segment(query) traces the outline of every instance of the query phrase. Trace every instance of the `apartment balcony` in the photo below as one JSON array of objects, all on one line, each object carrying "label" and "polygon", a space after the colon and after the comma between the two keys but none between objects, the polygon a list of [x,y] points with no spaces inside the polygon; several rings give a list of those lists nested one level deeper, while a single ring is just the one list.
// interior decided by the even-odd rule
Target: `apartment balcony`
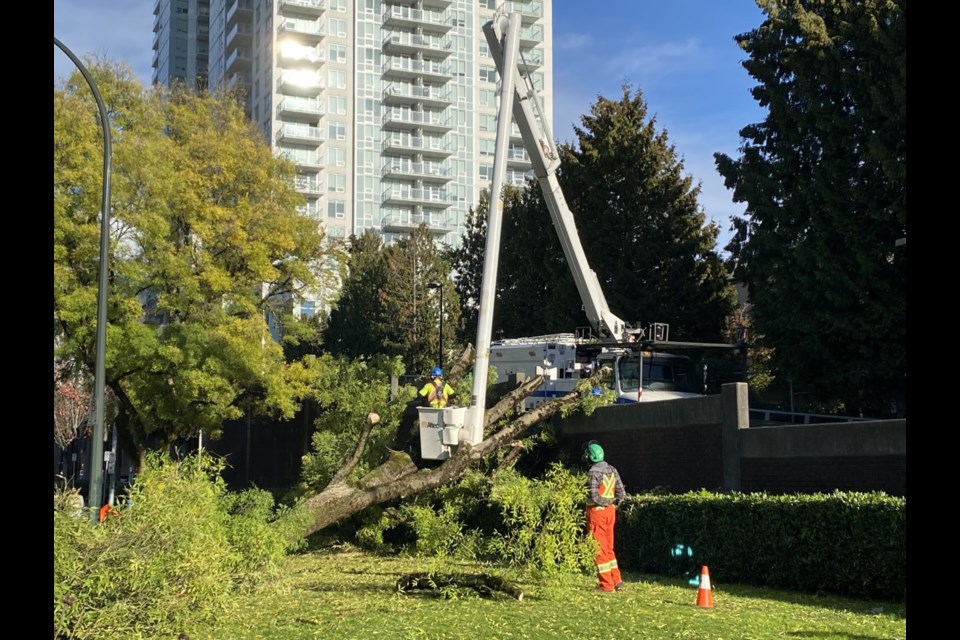
[{"label": "apartment balcony", "polygon": [[415,103],[438,108],[444,108],[451,105],[453,100],[453,94],[451,90],[438,87],[422,86],[416,86],[403,82],[394,82],[385,87],[383,92],[382,101],[384,105],[407,105]]},{"label": "apartment balcony", "polygon": [[503,3],[502,7],[507,14],[512,13],[520,13],[522,24],[531,24],[543,17],[543,5],[539,2],[526,2],[522,0],[508,0]]},{"label": "apartment balcony", "polygon": [[308,66],[315,69],[319,68],[326,60],[326,56],[319,46],[306,46],[295,42],[287,41],[280,44],[278,55],[278,64],[281,66],[295,66],[299,68],[304,66]]},{"label": "apartment balcony", "polygon": [[238,71],[230,74],[228,74],[226,83],[228,88],[242,88],[248,92],[252,86],[252,77],[250,73],[242,72]]},{"label": "apartment balcony", "polygon": [[[436,9],[447,9],[453,2],[453,0],[422,0],[419,2],[419,6]],[[415,0],[382,0],[382,4],[386,5],[409,6],[415,4]]]},{"label": "apartment balcony", "polygon": [[452,29],[453,23],[451,18],[444,13],[413,8],[406,6],[394,6],[384,10],[383,17],[383,26],[390,28],[412,29],[423,28],[433,32],[445,33]]},{"label": "apartment balcony", "polygon": [[305,16],[315,18],[321,16],[326,8],[326,0],[278,0],[278,6],[280,15],[285,16]]},{"label": "apartment balcony", "polygon": [[532,26],[521,28],[520,39],[519,43],[521,47],[533,47],[543,43],[544,39],[544,31],[542,25],[532,25]]},{"label": "apartment balcony", "polygon": [[277,32],[278,36],[289,35],[293,34],[299,37],[301,41],[316,44],[322,40],[324,35],[323,27],[319,20],[310,20],[291,18],[278,19]]},{"label": "apartment balcony", "polygon": [[277,117],[280,119],[297,119],[315,123],[319,122],[324,112],[324,106],[322,101],[317,98],[306,98],[291,96],[284,96],[277,106]]},{"label": "apartment balcony", "polygon": [[[233,46],[251,45],[253,29],[248,23],[238,22],[229,30],[225,40],[225,47],[228,49]],[[208,32],[205,36],[209,36]]]},{"label": "apartment balcony", "polygon": [[317,176],[311,176],[299,175],[295,177],[294,186],[297,191],[311,197],[319,197],[323,195],[323,190],[324,186]]},{"label": "apartment balcony", "polygon": [[450,121],[450,117],[440,112],[424,111],[416,111],[408,109],[392,108],[385,110],[382,119],[383,128],[395,130],[400,129],[417,129],[442,134],[453,129],[453,125]]},{"label": "apartment balcony", "polygon": [[535,173],[533,169],[529,169],[525,171],[519,170],[509,170],[505,172],[504,181],[512,185],[519,186],[526,186],[528,181],[535,178]]},{"label": "apartment balcony", "polygon": [[450,143],[442,138],[413,136],[406,133],[396,133],[384,138],[382,145],[383,151],[401,154],[417,153],[425,157],[446,158],[453,154]]},{"label": "apartment balcony", "polygon": [[531,163],[531,161],[525,149],[514,147],[510,147],[507,152],[507,159],[508,167],[512,166],[529,167]]},{"label": "apartment balcony", "polygon": [[413,180],[443,184],[450,182],[453,178],[451,170],[439,163],[429,162],[416,162],[406,159],[390,159],[382,166],[382,177],[394,179]]},{"label": "apartment balcony", "polygon": [[301,215],[316,219],[320,219],[323,213],[320,205],[315,201],[310,201],[305,205],[297,207],[295,211]]},{"label": "apartment balcony", "polygon": [[518,64],[521,68],[523,70],[530,72],[540,68],[543,64],[543,53],[538,48],[526,51],[521,51],[518,60]]},{"label": "apartment balcony", "polygon": [[428,60],[417,60],[408,58],[386,57],[383,64],[383,78],[406,79],[425,78],[433,81],[446,82],[454,77],[448,67]]},{"label": "apartment balcony", "polygon": [[404,213],[391,213],[385,214],[381,220],[381,231],[385,233],[403,233],[405,234],[414,232],[419,228],[421,224],[426,224],[429,231],[435,235],[444,235],[453,231],[452,228],[435,221],[434,216],[430,214],[417,214],[412,212]]},{"label": "apartment balcony", "polygon": [[381,203],[387,205],[397,205],[430,206],[436,208],[446,208],[456,203],[456,196],[447,193],[445,189],[437,188],[414,188],[406,186],[394,186],[383,189]]},{"label": "apartment balcony", "polygon": [[309,125],[310,124],[285,122],[278,130],[276,136],[276,142],[279,144],[286,144],[303,145],[315,149],[323,142],[325,138],[324,131],[321,127]]},{"label": "apartment balcony", "polygon": [[446,38],[409,33],[389,33],[383,42],[383,53],[393,56],[402,55],[420,55],[433,58],[446,59],[452,52],[452,43]]},{"label": "apartment balcony", "polygon": [[300,96],[313,97],[318,96],[325,85],[322,75],[314,71],[304,70],[284,70],[280,72],[276,85],[277,87],[277,92],[291,96]]},{"label": "apartment balcony", "polygon": [[224,65],[225,73],[229,74],[235,72],[249,72],[252,65],[252,51],[248,48],[236,48],[228,54]]},{"label": "apartment balcony", "polygon": [[278,155],[286,158],[296,164],[301,174],[317,174],[323,169],[323,159],[321,154],[317,151],[313,151],[301,149],[278,148]]},{"label": "apartment balcony", "polygon": [[253,15],[252,4],[252,0],[235,0],[232,2],[228,2],[226,17],[227,29],[236,22],[241,20],[246,21],[251,20]]}]

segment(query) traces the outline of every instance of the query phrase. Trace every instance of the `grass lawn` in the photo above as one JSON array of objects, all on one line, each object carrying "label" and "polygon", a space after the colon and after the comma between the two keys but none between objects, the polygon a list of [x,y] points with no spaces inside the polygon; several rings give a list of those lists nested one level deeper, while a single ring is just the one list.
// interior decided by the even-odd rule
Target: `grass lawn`
[{"label": "grass lawn", "polygon": [[[239,598],[215,628],[186,629],[191,640],[401,639],[405,640],[462,639],[514,639],[625,640],[650,639],[759,640],[783,638],[798,640],[890,640],[906,638],[906,604],[861,601],[831,596],[803,594],[724,583],[723,576],[711,574],[714,610],[696,607],[697,588],[684,581],[639,574],[624,574],[625,590],[609,594],[594,591],[595,580],[592,576],[573,577],[568,584],[545,588],[506,570],[450,560],[382,557],[356,552],[313,551],[292,557],[282,579],[257,593]],[[398,592],[395,581],[405,574],[433,570],[443,573],[486,573],[516,581],[525,593],[521,602],[504,594],[485,599],[469,589]]]}]

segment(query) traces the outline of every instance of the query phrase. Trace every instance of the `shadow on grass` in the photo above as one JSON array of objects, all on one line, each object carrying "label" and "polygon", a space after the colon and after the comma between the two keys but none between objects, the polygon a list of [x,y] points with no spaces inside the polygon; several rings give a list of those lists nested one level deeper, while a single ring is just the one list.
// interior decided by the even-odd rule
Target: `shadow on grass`
[{"label": "shadow on grass", "polygon": [[788,632],[787,635],[791,637],[802,638],[825,638],[847,640],[885,640],[885,637],[872,636],[839,632],[825,631],[799,631],[795,632]]},{"label": "shadow on grass", "polygon": [[[884,615],[902,619],[906,619],[906,603],[899,602],[878,601],[848,597],[825,593],[807,593],[774,588],[740,584],[726,584],[711,575],[711,583],[714,596],[719,593],[728,593],[739,598],[749,598],[775,600],[786,603],[851,612],[860,615]],[[690,584],[686,578],[679,578],[650,574],[623,572],[625,582],[642,582],[682,588],[691,590],[691,602],[695,602],[698,586]],[[869,640],[870,636],[849,636],[850,640]]]}]

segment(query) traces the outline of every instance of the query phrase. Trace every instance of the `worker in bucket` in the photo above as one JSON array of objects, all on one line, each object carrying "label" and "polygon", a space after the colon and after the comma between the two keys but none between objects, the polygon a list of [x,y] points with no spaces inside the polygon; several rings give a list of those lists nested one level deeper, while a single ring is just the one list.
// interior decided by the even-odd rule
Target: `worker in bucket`
[{"label": "worker in bucket", "polygon": [[454,392],[453,388],[443,380],[443,374],[440,367],[433,367],[431,374],[432,380],[428,382],[420,389],[419,393],[425,400],[427,405],[434,408],[442,408],[446,406],[449,398]]},{"label": "worker in bucket", "polygon": [[614,532],[616,520],[616,509],[626,496],[625,488],[617,469],[604,460],[604,450],[597,441],[591,440],[583,445],[583,462],[589,466],[587,485],[588,495],[586,509],[586,519],[588,530],[600,546],[595,561],[599,584],[596,589],[603,592],[619,591],[624,587],[614,550]]}]

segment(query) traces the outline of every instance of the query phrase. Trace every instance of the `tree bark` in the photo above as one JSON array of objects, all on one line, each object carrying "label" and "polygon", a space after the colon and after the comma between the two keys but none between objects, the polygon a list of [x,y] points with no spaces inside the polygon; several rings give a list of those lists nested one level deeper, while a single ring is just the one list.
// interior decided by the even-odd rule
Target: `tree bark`
[{"label": "tree bark", "polygon": [[[306,500],[305,505],[312,515],[312,519],[304,534],[309,536],[369,507],[412,496],[454,483],[473,465],[504,447],[509,446],[530,428],[580,400],[581,392],[574,391],[522,414],[500,430],[492,431],[498,422],[544,381],[541,375],[523,383],[505,396],[493,407],[486,410],[484,420],[484,440],[474,445],[463,443],[456,448],[452,456],[435,468],[419,468],[406,452],[391,451],[386,461],[355,484],[348,484],[346,480],[350,473],[341,469],[326,488]],[[373,424],[369,415],[368,423],[364,428],[351,462],[359,458]],[[591,385],[596,385],[608,372],[603,368],[590,378]]]}]

